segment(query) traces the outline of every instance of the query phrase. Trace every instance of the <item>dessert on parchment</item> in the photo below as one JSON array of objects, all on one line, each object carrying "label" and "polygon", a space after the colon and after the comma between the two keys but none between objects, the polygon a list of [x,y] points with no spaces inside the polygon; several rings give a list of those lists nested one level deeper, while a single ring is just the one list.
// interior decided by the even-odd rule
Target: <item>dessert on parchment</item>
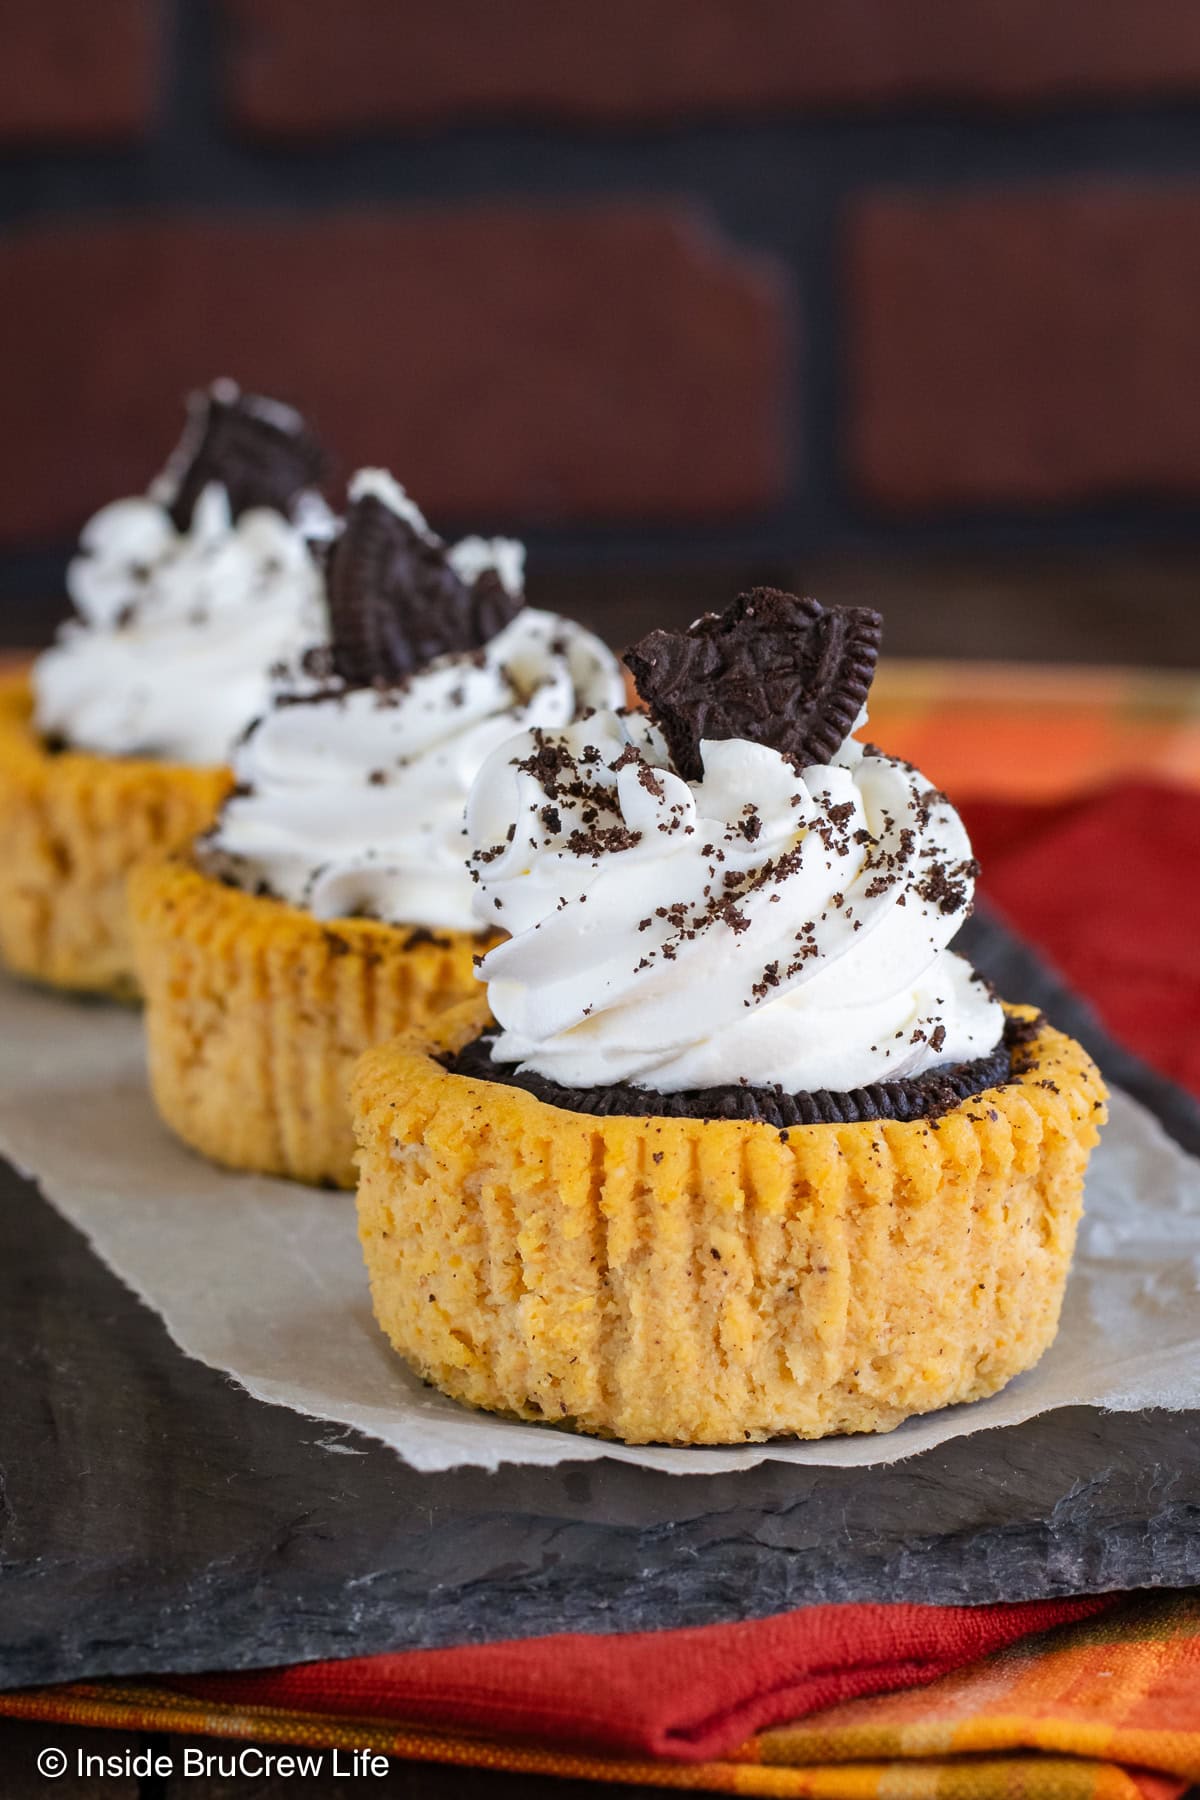
[{"label": "dessert on parchment", "polygon": [[715,1444],[891,1429],[909,1416],[992,1393],[1036,1361],[1054,1337],[1081,1207],[1085,1167],[1104,1115],[1104,1087],[1086,1052],[1029,1008],[1001,1003],[950,943],[971,909],[976,867],[960,816],[917,770],[859,738],[880,636],[879,616],[760,589],[681,634],[654,632],[626,655],[649,713],[604,710],[560,730],[531,730],[488,758],[467,811],[479,921],[502,920],[508,935],[480,963],[494,1025],[469,1006],[364,1057],[356,1076],[360,1227],[377,1316],[394,1345],[425,1378],[472,1405],[636,1442]]},{"label": "dessert on parchment", "polygon": [[523,729],[564,729],[582,707],[616,705],[624,694],[618,663],[602,642],[569,620],[523,605],[523,548],[512,540],[469,538],[447,547],[392,478],[380,471],[361,471],[352,482],[346,525],[331,547],[326,574],[330,636],[306,658],[235,752],[235,786],[214,827],[191,851],[140,869],[131,887],[153,1091],[162,1117],[190,1145],[231,1166],[349,1187],[355,1182],[347,1089],[354,1060],[369,1046],[479,993],[473,961],[496,937],[502,918],[483,931],[473,913],[463,810],[472,779],[492,749]]},{"label": "dessert on parchment", "polygon": [[317,490],[325,456],[298,414],[277,402],[242,393],[223,380],[193,399],[181,444],[147,494],[110,503],[88,522],[67,579],[76,614],[31,671],[0,682],[0,957],[12,970],[62,987],[134,996],[126,891],[128,871],[141,858],[188,841],[210,823],[230,781],[228,759],[236,738],[266,704],[272,667],[324,635],[321,583],[313,542],[327,535],[333,521]]}]

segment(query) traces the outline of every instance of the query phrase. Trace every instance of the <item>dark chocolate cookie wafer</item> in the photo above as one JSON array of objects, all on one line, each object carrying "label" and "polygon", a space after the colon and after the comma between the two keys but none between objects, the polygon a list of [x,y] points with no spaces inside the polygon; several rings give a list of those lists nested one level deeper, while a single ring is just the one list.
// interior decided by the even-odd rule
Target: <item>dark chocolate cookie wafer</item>
[{"label": "dark chocolate cookie wafer", "polygon": [[1027,1037],[1020,1022],[1010,1021],[1001,1043],[985,1057],[936,1068],[919,1075],[840,1092],[823,1090],[789,1093],[778,1087],[756,1087],[740,1083],[663,1093],[625,1082],[592,1088],[567,1087],[548,1078],[492,1059],[493,1030],[480,1035],[443,1063],[451,1073],[519,1088],[552,1106],[596,1117],[628,1116],[734,1120],[762,1123],[778,1129],[817,1124],[848,1124],[881,1120],[935,1120],[964,1101],[1009,1081],[1015,1073],[1029,1072]]},{"label": "dark chocolate cookie wafer", "polygon": [[708,614],[684,632],[653,631],[624,653],[640,694],[663,731],[677,770],[689,781],[702,776],[701,740],[743,738],[778,750],[801,767],[830,760],[852,728],[869,690],[880,646],[882,621],[878,613],[866,608],[824,609],[816,601],[761,587],[739,597],[723,614]]},{"label": "dark chocolate cookie wafer", "polygon": [[212,482],[225,487],[234,519],[254,507],[267,507],[289,517],[299,494],[318,485],[326,470],[327,457],[299,414],[279,403],[239,392],[232,384],[219,383],[193,403],[193,417],[177,455],[181,466],[168,471],[177,484],[169,510],[177,529],[186,531],[200,493]]},{"label": "dark chocolate cookie wafer", "polygon": [[327,581],[334,672],[355,686],[399,682],[443,654],[481,650],[521,609],[522,596],[510,594],[494,570],[485,570],[468,586],[455,571],[440,540],[424,533],[374,495],[364,495],[352,505],[344,531],[330,550]]}]

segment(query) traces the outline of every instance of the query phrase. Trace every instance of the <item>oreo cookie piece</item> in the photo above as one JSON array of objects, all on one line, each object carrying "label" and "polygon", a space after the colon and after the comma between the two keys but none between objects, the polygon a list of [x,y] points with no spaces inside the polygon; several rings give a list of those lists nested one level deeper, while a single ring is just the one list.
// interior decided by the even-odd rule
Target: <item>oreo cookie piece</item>
[{"label": "oreo cookie piece", "polygon": [[210,483],[221,483],[228,494],[232,516],[236,519],[251,508],[266,507],[289,517],[300,494],[317,486],[326,472],[327,456],[298,413],[281,403],[240,392],[233,383],[219,382],[192,402],[192,418],[164,479],[172,490],[168,511],[178,530],[187,530],[199,496]]},{"label": "oreo cookie piece", "polygon": [[705,739],[743,738],[775,749],[800,767],[829,762],[851,730],[869,691],[881,643],[881,615],[867,608],[825,609],[812,598],[799,598],[776,589],[759,588],[741,596],[721,614],[707,614],[684,632],[653,631],[623,654],[651,714],[664,733],[677,771],[691,781],[704,773],[698,745]]},{"label": "oreo cookie piece", "polygon": [[485,569],[468,585],[453,568],[444,543],[373,494],[363,494],[352,504],[344,530],[329,550],[327,581],[334,673],[351,686],[395,685],[441,655],[478,651],[512,620],[523,604],[523,595],[510,593],[494,569]]},{"label": "oreo cookie piece", "polygon": [[916,1076],[841,1092],[822,1090],[788,1093],[777,1087],[756,1087],[735,1083],[663,1094],[628,1082],[593,1088],[566,1087],[547,1078],[494,1062],[491,1048],[496,1031],[485,1032],[443,1062],[448,1072],[520,1089],[559,1109],[600,1117],[621,1116],[729,1120],[762,1123],[778,1129],[817,1124],[849,1124],[882,1120],[935,1120],[964,1101],[1009,1081],[1015,1069],[1024,1072],[1027,1060],[1020,1022],[1009,1021],[996,1049],[984,1057],[940,1067]]}]

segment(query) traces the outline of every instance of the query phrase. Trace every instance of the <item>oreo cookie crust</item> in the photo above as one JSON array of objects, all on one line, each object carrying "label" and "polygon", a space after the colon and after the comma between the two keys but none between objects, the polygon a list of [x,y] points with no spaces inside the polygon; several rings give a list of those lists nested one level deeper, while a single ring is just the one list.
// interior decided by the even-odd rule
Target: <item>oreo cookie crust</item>
[{"label": "oreo cookie crust", "polygon": [[663,1094],[625,1082],[597,1088],[566,1087],[548,1078],[494,1062],[491,1047],[496,1031],[485,1031],[442,1062],[447,1072],[520,1089],[555,1108],[597,1117],[661,1117],[756,1122],[780,1129],[813,1124],[849,1124],[882,1120],[935,1120],[973,1096],[1011,1081],[1015,1067],[1025,1071],[1021,1050],[1035,1036],[1038,1023],[1008,1019],[1001,1042],[985,1057],[935,1068],[922,1075],[840,1092],[821,1090],[789,1094],[776,1087],[757,1087],[735,1083]]}]

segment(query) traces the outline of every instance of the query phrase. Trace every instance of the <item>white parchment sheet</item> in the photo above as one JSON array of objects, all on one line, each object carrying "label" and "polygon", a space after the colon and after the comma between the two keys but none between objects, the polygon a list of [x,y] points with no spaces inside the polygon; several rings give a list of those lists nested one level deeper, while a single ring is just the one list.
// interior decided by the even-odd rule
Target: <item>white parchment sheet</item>
[{"label": "white parchment sheet", "polygon": [[213,1168],[178,1144],[158,1121],[145,1086],[141,1018],[130,1010],[49,996],[0,977],[0,1151],[29,1175],[135,1293],[161,1316],[172,1338],[186,1353],[227,1374],[253,1396],[375,1436],[420,1470],[519,1463],[546,1464],[608,1456],[673,1473],[725,1473],[768,1460],[805,1465],[861,1466],[893,1462],[963,1434],[1018,1422],[1056,1407],[1084,1403],[1117,1410],[1200,1407],[1200,1163],[1178,1150],[1149,1113],[1120,1091],[1087,1183],[1087,1210],[1058,1340],[1039,1366],[989,1400],[910,1421],[891,1434],[729,1448],[625,1447],[474,1413],[424,1387],[393,1354],[373,1321],[351,1197]]}]

